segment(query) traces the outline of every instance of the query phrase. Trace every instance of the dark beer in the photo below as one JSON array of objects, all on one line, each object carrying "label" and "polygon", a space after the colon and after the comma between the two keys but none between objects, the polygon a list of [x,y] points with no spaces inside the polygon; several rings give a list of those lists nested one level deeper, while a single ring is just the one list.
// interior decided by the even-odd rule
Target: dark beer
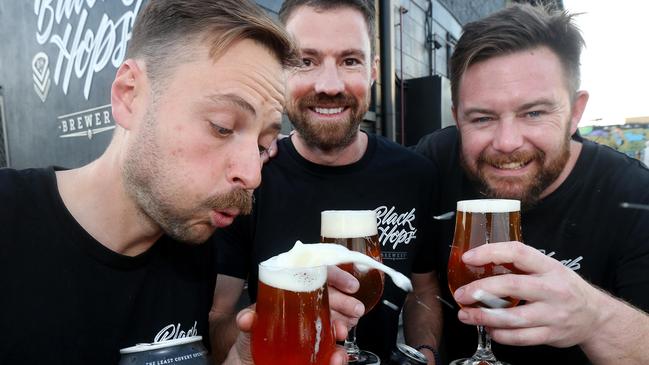
[{"label": "dark beer", "polygon": [[326,266],[303,268],[282,268],[267,266],[262,263],[259,267],[259,281],[256,308],[257,316],[252,333],[252,354],[256,365],[328,365],[335,348],[335,341],[331,324],[326,280],[327,274]]},{"label": "dark beer", "polygon": [[[483,266],[473,266],[464,264],[461,258],[466,251],[484,244],[507,241],[522,241],[520,215],[520,202],[510,200],[495,200],[486,199],[459,202],[456,217],[455,232],[448,265],[448,285],[452,292],[465,285],[476,280],[496,275],[520,272],[510,264],[496,265],[491,263]],[[502,298],[510,303],[507,307],[516,306],[520,300],[513,298]],[[478,301],[475,306],[482,306]]]},{"label": "dark beer", "polygon": [[[340,244],[352,251],[360,252],[382,263],[375,211],[322,211],[321,216],[321,242]],[[360,265],[348,263],[339,265],[339,267],[353,275],[359,282],[360,286],[358,291],[352,295],[364,304],[366,314],[378,303],[382,295],[384,286],[384,273],[375,269],[368,270]]]}]

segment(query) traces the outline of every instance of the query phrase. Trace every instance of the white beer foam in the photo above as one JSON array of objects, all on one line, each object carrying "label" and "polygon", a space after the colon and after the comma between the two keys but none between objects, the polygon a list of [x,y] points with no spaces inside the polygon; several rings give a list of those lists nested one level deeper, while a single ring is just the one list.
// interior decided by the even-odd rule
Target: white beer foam
[{"label": "white beer foam", "polygon": [[457,202],[457,210],[462,212],[485,213],[503,213],[520,211],[520,200],[496,199],[478,199],[476,200],[465,200]]},{"label": "white beer foam", "polygon": [[[412,291],[412,285],[410,281],[407,277],[391,268],[359,252],[348,250],[344,245],[322,243],[304,244],[298,240],[292,249],[271,258],[261,263],[259,279],[270,286],[270,281],[262,280],[262,270],[263,266],[290,268],[298,268],[311,267],[325,265],[337,265],[345,263],[351,263],[364,265],[374,269],[378,269],[389,275],[395,284],[405,291]],[[289,286],[283,281],[290,281],[287,279],[281,279],[283,285]],[[279,288],[285,288],[277,285],[271,285]],[[290,280],[297,281],[292,276]],[[269,271],[265,274],[272,274]]]},{"label": "white beer foam", "polygon": [[312,292],[324,286],[327,278],[327,270],[326,266],[299,267],[290,267],[278,265],[276,261],[277,256],[259,264],[259,280],[269,286],[294,292]]},{"label": "white beer foam", "polygon": [[377,224],[375,211],[371,210],[352,211],[338,210],[330,210],[321,212],[321,236],[329,238],[356,238],[377,235]]}]

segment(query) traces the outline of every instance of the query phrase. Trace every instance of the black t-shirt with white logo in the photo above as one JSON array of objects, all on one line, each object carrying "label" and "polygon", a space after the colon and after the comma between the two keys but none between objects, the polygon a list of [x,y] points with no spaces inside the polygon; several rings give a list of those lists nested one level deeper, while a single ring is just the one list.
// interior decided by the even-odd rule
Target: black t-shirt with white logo
[{"label": "black t-shirt with white logo", "polygon": [[[256,298],[258,263],[291,248],[297,240],[307,243],[320,242],[320,212],[324,210],[376,210],[382,254],[384,263],[408,276],[413,272],[422,273],[432,271],[432,248],[428,233],[430,222],[431,197],[433,187],[431,163],[421,156],[381,137],[368,134],[368,147],[363,157],[354,164],[335,167],[314,164],[299,156],[289,137],[278,142],[279,154],[263,167],[261,187],[255,191],[255,207],[252,215],[238,218],[232,226],[217,232],[214,237],[218,244],[218,269],[220,273],[249,280],[249,293],[252,300]],[[358,343],[361,348],[371,350],[386,358],[396,342],[398,317],[406,293],[396,287],[386,275],[383,297],[372,311],[362,318],[357,330]]]}]

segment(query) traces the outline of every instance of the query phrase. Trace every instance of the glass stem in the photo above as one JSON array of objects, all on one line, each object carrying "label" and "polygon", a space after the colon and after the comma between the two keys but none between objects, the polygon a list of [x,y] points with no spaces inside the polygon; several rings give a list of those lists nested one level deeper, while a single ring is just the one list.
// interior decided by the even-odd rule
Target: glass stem
[{"label": "glass stem", "polygon": [[478,346],[476,351],[474,355],[472,356],[471,361],[497,361],[491,349],[491,339],[484,326],[477,326],[478,334]]},{"label": "glass stem", "polygon": [[356,326],[354,326],[349,332],[347,337],[344,343],[345,348],[348,355],[348,361],[350,362],[357,361],[359,357],[360,350],[356,343]]}]

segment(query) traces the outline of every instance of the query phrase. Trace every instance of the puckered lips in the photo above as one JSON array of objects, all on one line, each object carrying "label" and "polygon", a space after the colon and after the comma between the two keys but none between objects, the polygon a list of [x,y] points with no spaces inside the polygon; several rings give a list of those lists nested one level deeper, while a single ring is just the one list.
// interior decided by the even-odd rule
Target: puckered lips
[{"label": "puckered lips", "polygon": [[222,228],[230,225],[234,220],[240,213],[239,209],[230,208],[228,209],[218,209],[212,210],[210,217],[212,225],[217,228]]}]

